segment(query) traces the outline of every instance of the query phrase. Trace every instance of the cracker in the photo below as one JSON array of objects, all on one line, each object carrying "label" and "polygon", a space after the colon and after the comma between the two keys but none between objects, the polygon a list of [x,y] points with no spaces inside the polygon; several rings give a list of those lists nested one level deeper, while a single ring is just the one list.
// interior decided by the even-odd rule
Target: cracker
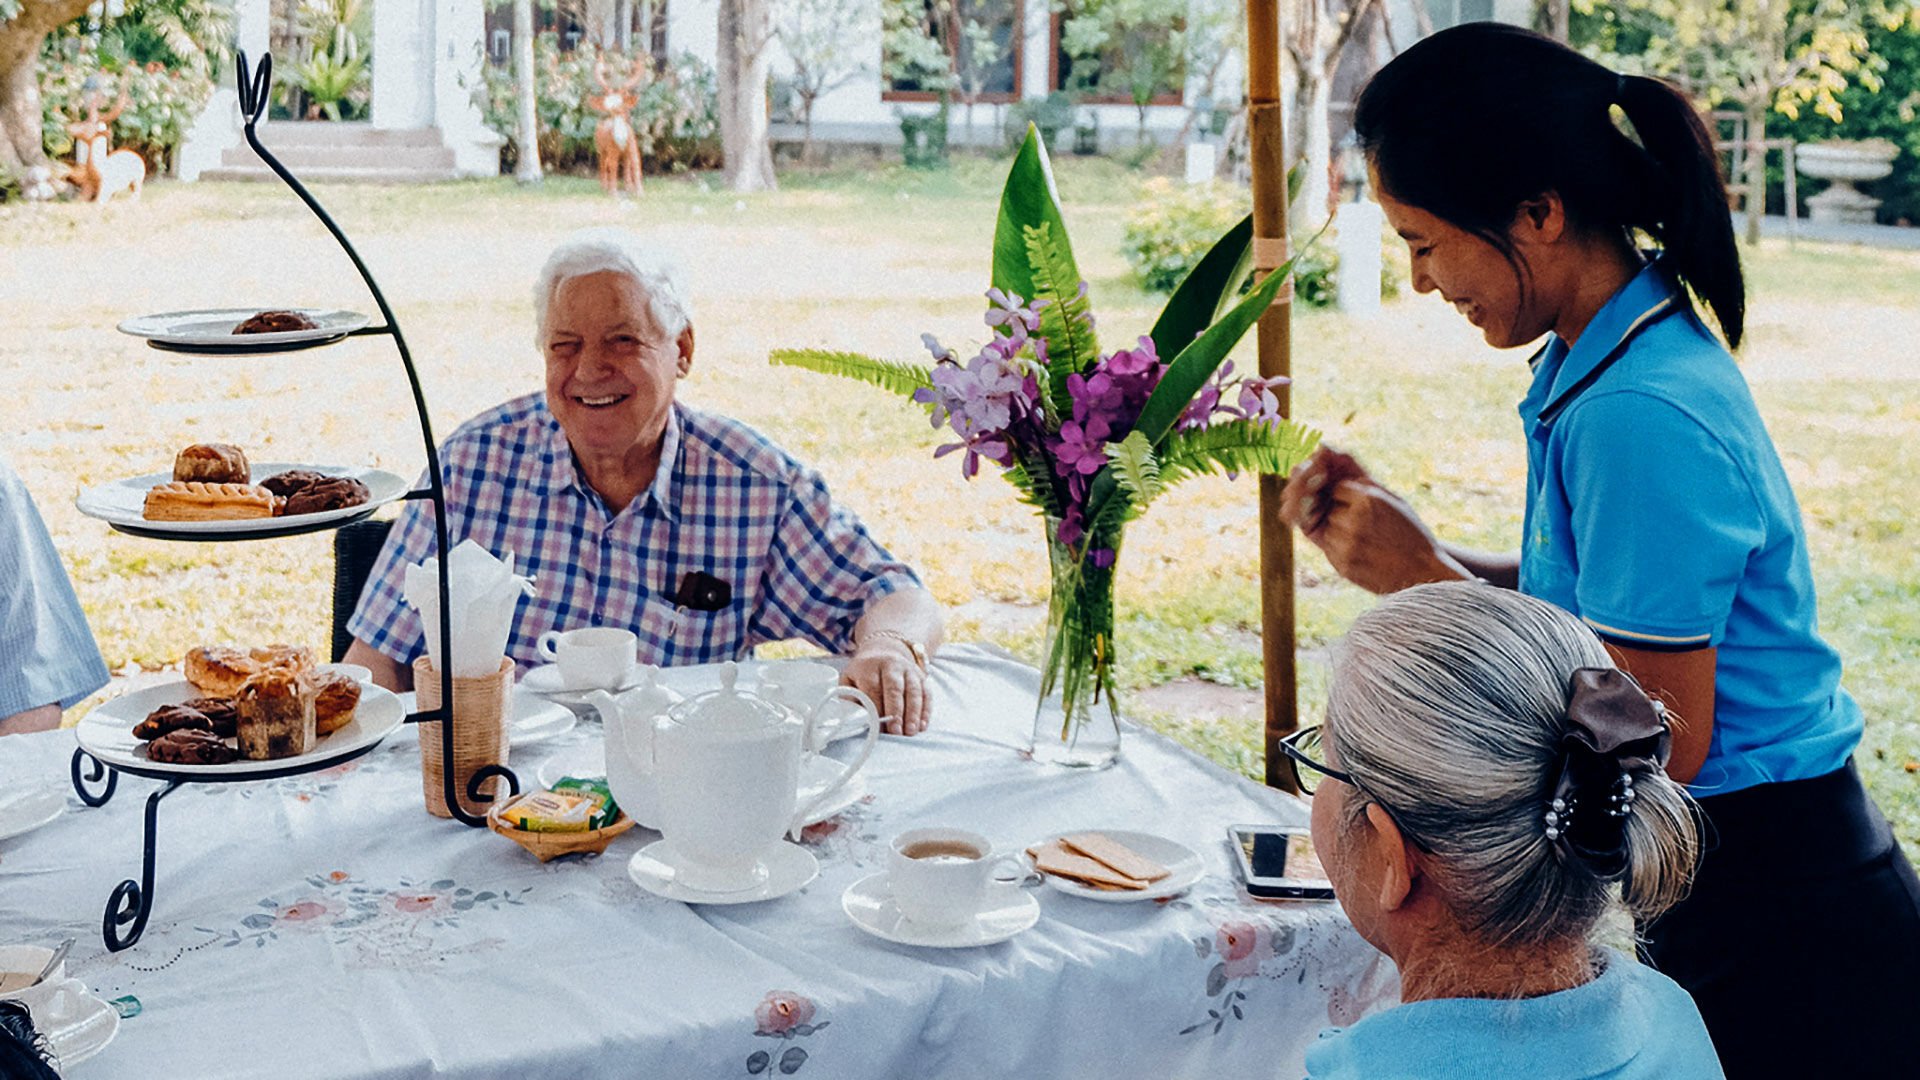
[{"label": "cracker", "polygon": [[1027,849],[1027,853],[1034,861],[1036,867],[1042,872],[1097,888],[1133,891],[1145,889],[1145,882],[1126,876],[1101,863],[1069,850],[1056,840]]},{"label": "cracker", "polygon": [[1169,869],[1154,861],[1143,856],[1108,836],[1098,832],[1081,832],[1060,837],[1067,849],[1090,858],[1135,881],[1150,883],[1168,877],[1170,873]]}]

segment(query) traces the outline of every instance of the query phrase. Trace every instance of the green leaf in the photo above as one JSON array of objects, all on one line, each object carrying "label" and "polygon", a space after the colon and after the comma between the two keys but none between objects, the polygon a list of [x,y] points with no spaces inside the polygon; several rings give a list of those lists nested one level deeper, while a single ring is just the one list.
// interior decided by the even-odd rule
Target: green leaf
[{"label": "green leaf", "polygon": [[932,387],[931,368],[921,364],[875,358],[853,353],[820,349],[775,349],[769,353],[769,362],[775,365],[799,367],[807,370],[859,380],[908,397],[918,390]]},{"label": "green leaf", "polygon": [[1173,427],[1195,395],[1212,375],[1245,333],[1267,309],[1278,289],[1290,279],[1293,259],[1271,273],[1223,317],[1179,351],[1143,409],[1134,429],[1144,432],[1150,442],[1157,445]]},{"label": "green leaf", "polygon": [[1175,356],[1215,321],[1221,310],[1237,292],[1251,267],[1252,222],[1249,214],[1220,238],[1208,251],[1172,294],[1150,334],[1158,356]]},{"label": "green leaf", "polygon": [[1159,460],[1159,483],[1169,486],[1192,475],[1211,472],[1286,474],[1309,456],[1320,440],[1320,432],[1287,420],[1276,425],[1246,420],[1215,422],[1207,428],[1170,432],[1161,449]]},{"label": "green leaf", "polygon": [[1050,222],[1025,229],[1035,299],[1047,301],[1040,313],[1039,335],[1047,341],[1049,395],[1056,413],[1062,417],[1071,414],[1072,403],[1066,377],[1086,371],[1099,357],[1099,347],[1088,312],[1089,300],[1080,294],[1080,280],[1066,276],[1077,273],[1070,255]]},{"label": "green leaf", "polygon": [[1296,165],[1288,170],[1286,178],[1288,206],[1291,206],[1297,199],[1304,185],[1304,174],[1300,165]]},{"label": "green leaf", "polygon": [[1045,516],[1057,518],[1063,514],[1051,473],[1044,459],[1030,462],[1017,456],[1014,464],[1005,469],[1002,474],[1016,490],[1021,500],[1039,510]]},{"label": "green leaf", "polygon": [[1076,288],[1081,276],[1074,261],[1047,154],[1034,126],[1030,122],[1027,135],[1009,171],[1003,192],[994,241],[992,284],[1000,290],[1031,300],[1036,292],[1027,249],[1026,228],[1048,225],[1058,243],[1064,263],[1063,271]]},{"label": "green leaf", "polygon": [[1105,449],[1119,488],[1128,495],[1137,513],[1142,512],[1162,492],[1161,470],[1151,445],[1142,433],[1134,430],[1119,442],[1108,444]]}]

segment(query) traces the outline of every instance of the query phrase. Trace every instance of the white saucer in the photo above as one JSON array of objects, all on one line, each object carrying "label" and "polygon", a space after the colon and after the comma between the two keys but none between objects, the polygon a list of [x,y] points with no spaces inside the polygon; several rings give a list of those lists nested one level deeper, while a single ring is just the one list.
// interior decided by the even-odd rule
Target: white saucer
[{"label": "white saucer", "polygon": [[1036,925],[1042,910],[1037,898],[1014,883],[990,882],[982,909],[970,923],[950,928],[932,928],[916,925],[902,915],[892,900],[887,872],[879,872],[855,882],[843,892],[842,907],[854,924],[865,932],[897,944],[936,948],[967,948],[1001,943]]},{"label": "white saucer", "polygon": [[640,686],[645,680],[646,670],[644,666],[635,663],[614,688],[569,686],[562,678],[557,664],[547,664],[530,669],[518,681],[517,688],[563,704],[585,704],[587,697],[596,689],[604,689],[615,694]]},{"label": "white saucer", "polygon": [[63,1074],[67,1074],[75,1066],[99,1053],[116,1037],[121,1021],[114,1005],[88,993],[83,998],[79,1015],[49,1032],[43,1032]]},{"label": "white saucer", "polygon": [[756,902],[781,897],[806,886],[818,876],[819,865],[812,853],[797,845],[782,840],[759,863],[767,872],[765,881],[749,890],[714,892],[689,888],[676,882],[676,866],[682,859],[668,841],[663,839],[642,848],[629,862],[629,874],[635,882],[648,891],[666,898],[693,904],[729,905]]},{"label": "white saucer", "polygon": [[1112,903],[1126,903],[1161,899],[1181,893],[1204,876],[1204,867],[1199,855],[1191,849],[1175,841],[1152,834],[1123,830],[1102,829],[1073,831],[1098,831],[1143,856],[1161,864],[1170,871],[1169,876],[1142,890],[1103,890],[1049,874],[1042,874],[1046,884],[1057,891],[1088,900]]},{"label": "white saucer", "polygon": [[0,797],[0,841],[30,832],[56,819],[65,809],[65,794],[62,788],[49,787]]},{"label": "white saucer", "polygon": [[825,705],[820,728],[824,745],[850,738],[863,736],[867,729],[866,710],[856,702],[837,699]]}]

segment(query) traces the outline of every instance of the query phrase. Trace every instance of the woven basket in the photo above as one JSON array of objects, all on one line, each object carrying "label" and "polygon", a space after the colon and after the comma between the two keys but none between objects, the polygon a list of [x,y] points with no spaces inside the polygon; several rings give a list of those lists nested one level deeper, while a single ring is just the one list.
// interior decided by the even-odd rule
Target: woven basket
[{"label": "woven basket", "polygon": [[[467,785],[473,774],[486,765],[507,765],[508,755],[507,726],[511,716],[510,706],[514,664],[505,657],[494,675],[453,679],[454,750],[454,788],[459,798],[466,798]],[[444,766],[441,721],[416,723],[421,752],[423,791],[428,812],[440,817],[452,817],[444,798],[443,770]],[[417,702],[422,712],[436,708],[441,704],[441,681],[424,654],[413,663]],[[481,792],[497,796],[502,789],[499,777],[483,782]]]},{"label": "woven basket", "polygon": [[602,854],[614,838],[632,828],[636,822],[622,812],[613,823],[600,829],[583,832],[536,832],[517,829],[500,819],[501,806],[497,805],[487,814],[487,824],[491,830],[512,840],[545,862],[566,855],[582,853]]}]

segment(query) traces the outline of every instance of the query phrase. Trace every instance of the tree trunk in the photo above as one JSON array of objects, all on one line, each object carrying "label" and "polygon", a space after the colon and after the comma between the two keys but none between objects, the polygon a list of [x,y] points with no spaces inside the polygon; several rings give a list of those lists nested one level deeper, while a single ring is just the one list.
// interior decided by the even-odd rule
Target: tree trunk
[{"label": "tree trunk", "polygon": [[814,162],[813,119],[814,95],[802,93],[801,98],[801,105],[803,129],[803,144],[800,157],[803,164],[811,166]]},{"label": "tree trunk", "polygon": [[535,68],[533,0],[514,0],[514,61],[517,107],[516,161],[515,178],[522,183],[536,183],[542,180],[543,172],[540,160]]},{"label": "tree trunk", "polygon": [[1747,153],[1746,242],[1751,248],[1760,242],[1762,221],[1765,215],[1767,154],[1765,146],[1766,133],[1767,101],[1748,104],[1746,111],[1747,134],[1749,145]]},{"label": "tree trunk", "polygon": [[1562,43],[1570,43],[1570,18],[1571,0],[1549,0],[1550,16],[1550,34],[1556,40]]},{"label": "tree trunk", "polygon": [[0,170],[19,176],[31,167],[48,165],[42,141],[42,103],[38,88],[37,59],[47,33],[85,13],[91,0],[24,0],[16,17],[0,25]]},{"label": "tree trunk", "polygon": [[728,187],[738,193],[777,189],[769,139],[766,88],[768,73],[767,42],[770,36],[769,0],[720,0],[717,21],[717,77],[719,121],[723,155],[723,173]]}]

